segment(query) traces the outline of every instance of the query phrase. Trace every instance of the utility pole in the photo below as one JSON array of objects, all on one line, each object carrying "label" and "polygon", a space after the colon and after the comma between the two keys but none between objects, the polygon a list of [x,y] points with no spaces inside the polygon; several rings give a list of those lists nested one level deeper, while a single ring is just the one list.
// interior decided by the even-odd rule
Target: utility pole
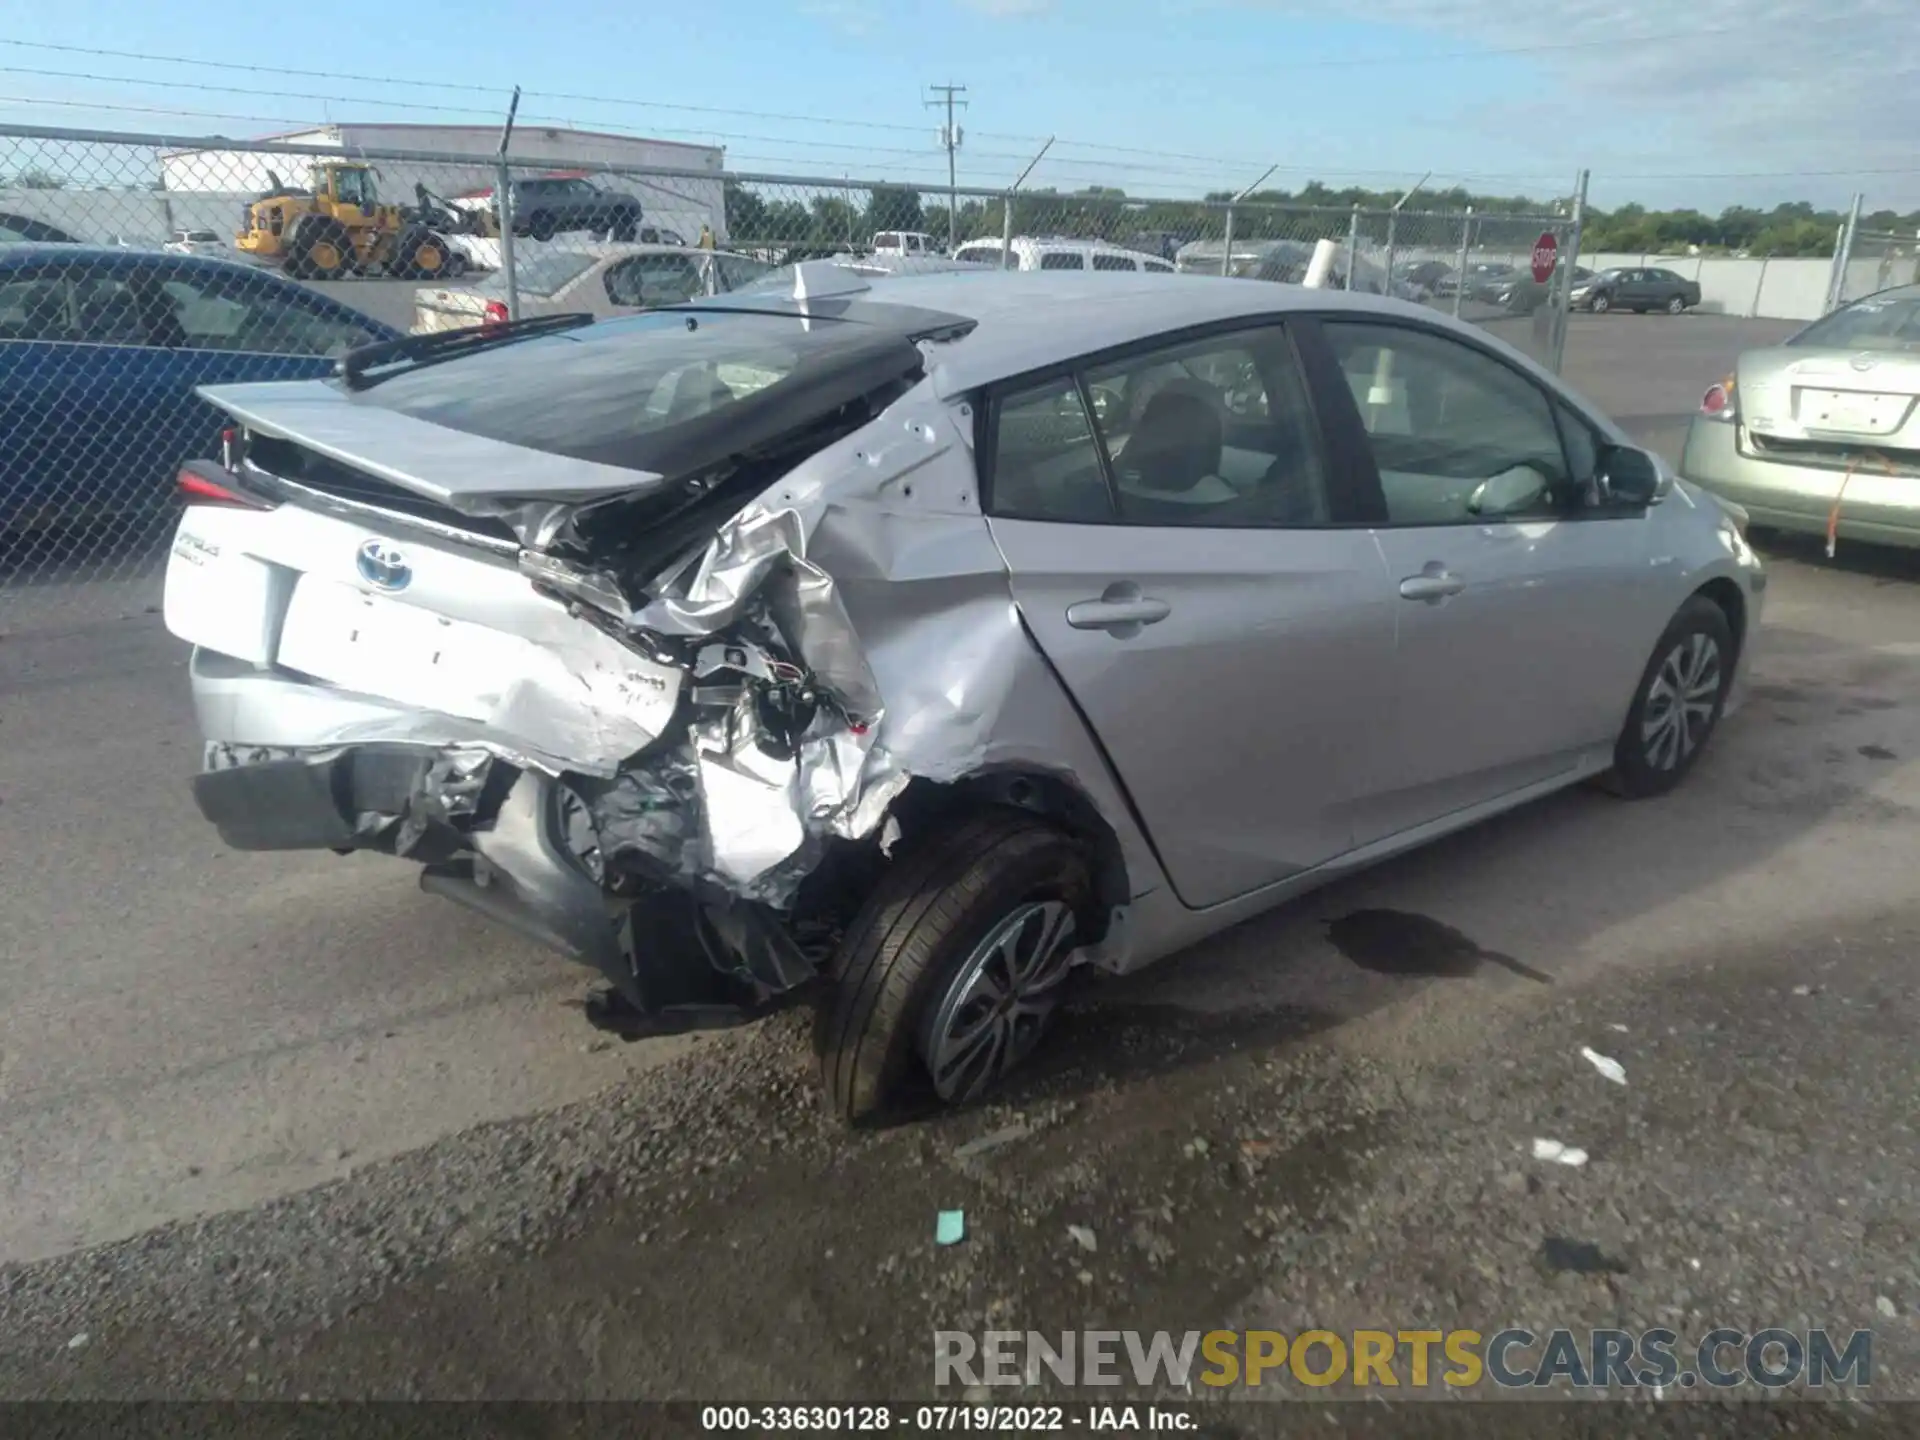
[{"label": "utility pole", "polygon": [[955,98],[966,93],[967,86],[950,84],[930,85],[927,89],[940,97],[922,102],[929,108],[944,108],[946,117],[940,132],[941,143],[947,152],[949,161],[949,255],[957,245],[957,151],[963,139],[963,132],[955,123],[954,113],[956,106],[965,109],[968,102]]}]

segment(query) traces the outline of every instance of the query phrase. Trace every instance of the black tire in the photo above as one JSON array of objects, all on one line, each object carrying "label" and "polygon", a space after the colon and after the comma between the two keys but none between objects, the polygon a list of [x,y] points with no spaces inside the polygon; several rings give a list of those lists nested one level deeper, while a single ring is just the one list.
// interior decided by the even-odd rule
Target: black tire
[{"label": "black tire", "polygon": [[1591,301],[1589,307],[1594,314],[1605,314],[1611,309],[1612,303],[1610,297],[1603,293],[1594,296]]},{"label": "black tire", "polygon": [[450,279],[462,278],[469,273],[471,266],[466,254],[456,248],[450,248],[445,276]]},{"label": "black tire", "polygon": [[[1092,885],[1087,857],[1076,841],[1027,812],[995,807],[929,833],[890,866],[845,937],[832,965],[832,989],[820,1009],[815,1035],[829,1107],[849,1124],[866,1124],[945,1100],[963,1104],[991,1086],[1001,1070],[965,1095],[941,1096],[926,1062],[931,1027],[961,990],[978,946],[1030,905],[1061,904],[1075,920],[1088,913]],[[1030,1053],[1049,1019],[1061,983],[1048,985],[1049,1008],[1024,1035],[1012,1063]],[[1053,953],[1070,953],[1070,934]]]},{"label": "black tire", "polygon": [[288,242],[287,270],[297,278],[308,280],[334,280],[343,278],[352,272],[357,254],[345,226],[327,216],[309,216],[297,221]]},{"label": "black tire", "polygon": [[402,232],[396,239],[392,260],[388,267],[390,275],[406,279],[429,280],[447,277],[452,249],[442,237],[422,228],[413,228]]},{"label": "black tire", "polygon": [[1682,315],[1688,307],[1684,297],[1676,295],[1671,297],[1665,308],[1668,315]]},{"label": "black tire", "polygon": [[621,212],[613,217],[609,230],[610,239],[615,242],[626,243],[634,242],[637,238],[639,229],[639,216],[630,212]]},{"label": "black tire", "polygon": [[[1737,659],[1735,640],[1726,613],[1714,601],[1696,593],[1682,605],[1656,645],[1641,678],[1615,750],[1614,765],[1605,778],[1606,789],[1627,799],[1643,799],[1664,794],[1675,788],[1695,764],[1718,726]],[[1711,685],[1700,661],[1698,646],[1711,647]],[[1658,725],[1658,716],[1672,714],[1679,729]],[[1693,707],[1680,702],[1685,695],[1693,696]]]},{"label": "black tire", "polygon": [[531,238],[542,241],[551,240],[557,232],[555,221],[550,213],[538,212],[528,219],[528,232]]}]

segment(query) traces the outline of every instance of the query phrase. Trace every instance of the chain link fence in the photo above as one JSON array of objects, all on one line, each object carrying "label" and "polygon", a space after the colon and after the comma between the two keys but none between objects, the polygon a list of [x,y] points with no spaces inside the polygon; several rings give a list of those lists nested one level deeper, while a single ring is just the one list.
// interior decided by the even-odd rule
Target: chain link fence
[{"label": "chain link fence", "polygon": [[1859,229],[1853,232],[1845,249],[1834,304],[1843,304],[1895,286],[1920,283],[1920,236]]},{"label": "chain link fence", "polygon": [[[1243,201],[1135,198],[621,166],[617,164],[173,136],[0,127],[0,633],[154,609],[176,510],[180,462],[220,454],[222,423],[196,386],[324,377],[350,348],[378,340],[546,313],[619,314],[755,284],[780,284],[782,267],[817,258],[912,257],[913,265],[1178,272],[1389,293],[1482,324],[1552,365],[1564,337],[1564,307],[1548,304],[1578,260],[1578,225],[1563,216],[1329,209]],[[1555,237],[1559,267],[1551,287],[1532,280],[1541,235]]]}]

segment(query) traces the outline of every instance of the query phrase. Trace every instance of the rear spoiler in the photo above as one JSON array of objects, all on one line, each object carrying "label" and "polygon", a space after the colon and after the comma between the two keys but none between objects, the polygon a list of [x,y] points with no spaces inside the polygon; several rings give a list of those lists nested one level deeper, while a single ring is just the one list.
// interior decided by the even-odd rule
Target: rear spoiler
[{"label": "rear spoiler", "polygon": [[325,381],[284,381],[201,387],[196,393],[258,434],[283,439],[467,514],[497,514],[501,502],[533,500],[572,504],[633,492],[665,483],[663,474],[594,462],[515,445],[417,419],[382,406],[354,403],[347,393]]}]

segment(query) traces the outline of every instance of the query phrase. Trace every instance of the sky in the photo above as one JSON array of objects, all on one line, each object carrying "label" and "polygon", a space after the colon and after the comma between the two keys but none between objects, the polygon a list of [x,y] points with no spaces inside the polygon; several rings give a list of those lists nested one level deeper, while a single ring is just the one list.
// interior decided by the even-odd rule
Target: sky
[{"label": "sky", "polygon": [[459,6],[344,0],[309,8],[168,0],[68,0],[15,7],[0,23],[0,122],[254,136],[317,121],[494,122],[518,83],[524,119],[724,144],[731,170],[944,183],[947,169],[927,86],[965,85],[958,171],[962,184],[1005,185],[1054,137],[1028,185],[1181,196],[1248,185],[1275,164],[1271,185],[1294,190],[1311,179],[1381,188],[1460,183],[1487,194],[1567,195],[1585,167],[1593,204],[1706,209],[1804,199],[1834,209],[1860,190],[1869,209],[1920,207],[1920,9],[1910,0],[1371,0],[1364,5],[1268,0],[729,0],[725,4],[467,1]]}]

